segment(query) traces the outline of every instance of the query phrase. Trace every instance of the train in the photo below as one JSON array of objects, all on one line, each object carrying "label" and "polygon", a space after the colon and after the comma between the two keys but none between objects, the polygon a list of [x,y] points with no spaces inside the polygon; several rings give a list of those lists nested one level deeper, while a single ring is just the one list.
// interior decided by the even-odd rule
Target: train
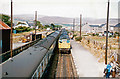
[{"label": "train", "polygon": [[69,36],[66,30],[64,29],[62,29],[60,37],[58,43],[59,53],[69,53],[67,54],[71,53],[70,48],[71,50],[70,40]]},{"label": "train", "polygon": [[56,45],[56,42],[58,38],[59,37],[61,32],[60,31],[56,31],[50,34],[50,35],[36,43],[36,44],[23,51],[19,54],[15,56],[12,58],[11,58],[0,64],[0,68],[2,68],[2,72],[0,73],[0,77],[3,78],[16,78],[18,77],[26,79],[37,79],[41,78],[47,66],[48,62],[49,62],[52,55],[53,55],[53,51]]}]

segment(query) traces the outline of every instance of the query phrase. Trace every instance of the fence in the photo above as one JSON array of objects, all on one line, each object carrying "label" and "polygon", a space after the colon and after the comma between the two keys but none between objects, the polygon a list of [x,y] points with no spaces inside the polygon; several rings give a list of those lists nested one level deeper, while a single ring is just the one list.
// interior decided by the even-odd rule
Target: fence
[{"label": "fence", "polygon": [[[86,48],[90,50],[92,54],[93,53],[98,59],[98,61],[103,62],[104,61],[105,53],[105,43],[103,42],[97,41],[89,38],[83,37],[82,41],[82,45]],[[112,47],[111,43],[108,47],[108,61],[115,60],[117,60],[120,58],[118,57],[117,56],[118,51],[116,50],[112,50],[111,47],[112,49],[111,45]],[[119,60],[119,61],[120,61],[120,60]]]}]

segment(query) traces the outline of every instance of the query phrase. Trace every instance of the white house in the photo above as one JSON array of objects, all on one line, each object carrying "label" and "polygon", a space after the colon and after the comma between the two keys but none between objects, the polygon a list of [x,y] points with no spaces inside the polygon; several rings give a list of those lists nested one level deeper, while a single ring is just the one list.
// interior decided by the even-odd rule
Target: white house
[{"label": "white house", "polygon": [[13,27],[14,29],[20,27],[20,26],[25,27],[30,27],[28,23],[23,21],[18,21],[16,26]]},{"label": "white house", "polygon": [[[83,26],[82,27],[82,32],[89,33],[101,33],[99,32],[104,33],[106,30],[106,24],[105,23],[103,24],[87,24]],[[113,24],[109,24],[108,29],[108,31],[113,32],[119,32],[120,30],[120,23],[116,24],[117,23]]]},{"label": "white house", "polygon": [[92,31],[92,28],[88,25],[90,24],[85,24],[87,25],[82,26],[82,32],[89,33],[93,32]]},{"label": "white house", "polygon": [[117,24],[109,26],[111,27],[111,31],[114,32],[120,32],[120,23]]}]

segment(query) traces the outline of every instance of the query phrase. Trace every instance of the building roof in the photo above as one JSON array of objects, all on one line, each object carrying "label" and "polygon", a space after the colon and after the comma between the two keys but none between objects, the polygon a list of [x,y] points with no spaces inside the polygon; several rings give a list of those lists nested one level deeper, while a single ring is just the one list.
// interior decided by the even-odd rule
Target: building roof
[{"label": "building roof", "polygon": [[2,21],[0,19],[0,30],[3,29],[11,29],[9,26]]},{"label": "building roof", "polygon": [[106,24],[102,24],[100,25],[88,25],[91,27],[102,27]]},{"label": "building roof", "polygon": [[119,23],[115,25],[111,25],[110,27],[120,27],[120,23]]},{"label": "building roof", "polygon": [[107,24],[102,24],[100,25],[101,27],[105,25]]},{"label": "building roof", "polygon": [[99,27],[99,25],[88,25],[91,27]]},{"label": "building roof", "polygon": [[115,27],[120,27],[120,23],[116,24],[118,25],[115,25]]}]

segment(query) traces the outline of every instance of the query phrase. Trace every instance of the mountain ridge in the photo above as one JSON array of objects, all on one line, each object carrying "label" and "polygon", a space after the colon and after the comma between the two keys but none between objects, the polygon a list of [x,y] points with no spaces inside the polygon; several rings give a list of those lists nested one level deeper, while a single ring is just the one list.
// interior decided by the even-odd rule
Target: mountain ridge
[{"label": "mountain ridge", "polygon": [[[65,17],[56,16],[52,16],[38,15],[38,20],[43,24],[49,24],[53,23],[58,24],[72,24],[73,22],[73,18]],[[21,20],[26,21],[33,21],[34,19],[34,15],[30,14],[24,14],[20,15],[14,15],[14,20],[17,21]],[[106,19],[102,18],[104,19],[100,19],[88,18],[83,18],[82,21],[82,23],[98,24],[101,24],[106,23]],[[114,24],[114,23],[118,23],[118,19],[116,18],[111,18],[109,21],[109,23]],[[76,22],[76,24],[79,24],[79,18],[75,18]]]}]

